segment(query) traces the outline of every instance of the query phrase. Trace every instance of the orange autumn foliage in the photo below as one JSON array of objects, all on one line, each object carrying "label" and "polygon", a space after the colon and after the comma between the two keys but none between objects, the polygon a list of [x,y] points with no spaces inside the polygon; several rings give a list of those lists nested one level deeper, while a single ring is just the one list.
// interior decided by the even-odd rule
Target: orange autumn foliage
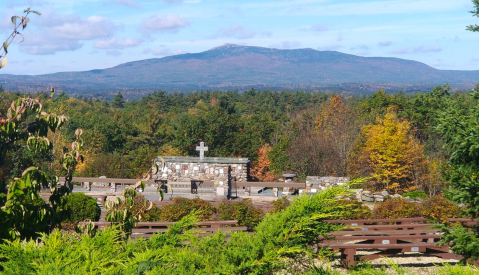
[{"label": "orange autumn foliage", "polygon": [[269,167],[271,163],[270,158],[269,160],[268,154],[272,149],[272,147],[268,144],[264,145],[258,149],[258,158],[257,160],[252,162],[252,167],[250,171],[250,174],[252,178],[258,180],[267,182],[269,181],[273,181],[275,178],[273,171],[271,171]]}]

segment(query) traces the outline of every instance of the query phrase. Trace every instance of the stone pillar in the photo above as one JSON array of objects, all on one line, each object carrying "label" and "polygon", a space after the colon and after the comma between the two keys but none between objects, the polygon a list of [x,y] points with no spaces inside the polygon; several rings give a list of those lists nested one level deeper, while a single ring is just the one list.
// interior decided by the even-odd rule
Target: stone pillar
[{"label": "stone pillar", "polygon": [[84,189],[87,191],[91,191],[91,189],[90,182],[85,182],[83,183],[84,185]]},{"label": "stone pillar", "polygon": [[217,186],[216,189],[216,195],[222,197],[224,197],[225,189],[224,183],[223,181],[219,181]]},{"label": "stone pillar", "polygon": [[117,183],[113,182],[111,183],[110,184],[110,191],[114,193],[116,192],[116,184]]}]

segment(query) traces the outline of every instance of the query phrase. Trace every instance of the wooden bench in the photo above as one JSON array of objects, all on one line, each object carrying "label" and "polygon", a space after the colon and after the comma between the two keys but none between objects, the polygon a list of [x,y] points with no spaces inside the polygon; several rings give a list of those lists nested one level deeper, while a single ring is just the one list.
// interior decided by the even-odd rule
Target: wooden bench
[{"label": "wooden bench", "polygon": [[[379,258],[407,252],[419,252],[443,258],[460,260],[463,256],[456,255],[448,251],[447,246],[437,246],[436,243],[407,243],[385,244],[371,244],[355,243],[353,244],[331,244],[328,246],[334,250],[339,250],[341,253],[341,263],[348,267],[354,266],[354,264],[358,259],[367,260],[371,260]],[[381,250],[373,254],[365,255],[360,256],[356,255],[358,249]]]},{"label": "wooden bench", "polygon": [[423,223],[426,222],[426,218],[422,217],[416,217],[412,218],[408,218],[388,219],[367,219],[345,220],[324,220],[324,222],[335,223],[341,223],[346,225],[357,226],[376,224],[385,224],[383,223],[391,224],[393,223],[398,225],[411,224]]},{"label": "wooden bench", "polygon": [[[353,226],[340,231],[330,232],[333,240],[323,238],[323,242],[318,245],[320,247],[328,247],[341,253],[341,260],[344,265],[349,267],[354,265],[355,261],[359,259],[370,260],[386,256],[407,252],[418,252],[425,253],[443,258],[454,259],[462,259],[462,257],[449,252],[447,245],[437,247],[437,243],[440,239],[440,229],[430,229],[434,224],[421,223],[427,220],[424,218],[410,218],[408,219],[383,219],[361,220],[329,220],[329,222],[340,223],[351,226]],[[363,250],[375,251],[375,253],[367,255],[356,255],[358,249]],[[370,223],[388,223],[386,224],[372,224]],[[354,243],[342,243],[344,242],[356,242]]]},{"label": "wooden bench", "polygon": [[345,228],[344,231],[348,230],[352,230],[359,231],[359,230],[364,231],[385,230],[409,230],[418,229],[429,228],[437,225],[435,224],[395,224],[393,225],[363,225],[348,227]]}]

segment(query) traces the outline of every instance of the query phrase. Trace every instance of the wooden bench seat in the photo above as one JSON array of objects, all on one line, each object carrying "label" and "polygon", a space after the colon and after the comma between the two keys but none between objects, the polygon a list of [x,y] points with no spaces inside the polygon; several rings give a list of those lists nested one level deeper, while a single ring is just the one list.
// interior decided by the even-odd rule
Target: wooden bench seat
[{"label": "wooden bench seat", "polygon": [[343,231],[350,230],[354,230],[358,231],[360,230],[364,231],[373,230],[388,230],[386,229],[395,230],[402,230],[419,229],[431,227],[435,226],[437,224],[398,224],[394,225],[362,225],[351,227],[347,227],[343,229]]},{"label": "wooden bench seat", "polygon": [[439,233],[441,229],[426,229],[418,230],[420,229],[417,229],[413,230],[374,230],[358,231],[346,230],[329,232],[331,236],[344,236],[348,235],[357,236],[361,236],[384,235],[423,235],[428,234]]},{"label": "wooden bench seat", "polygon": [[335,223],[341,223],[346,225],[357,226],[372,224],[385,223],[389,224],[393,223],[398,224],[407,224],[418,223],[422,223],[426,222],[426,218],[422,217],[416,217],[412,218],[408,218],[388,219],[366,219],[344,220],[324,220],[324,222]]},{"label": "wooden bench seat", "polygon": [[391,235],[369,236],[335,236],[335,240],[327,240],[323,239],[322,243],[325,244],[331,243],[336,244],[339,242],[348,242],[355,241],[363,243],[386,244],[392,244],[404,242],[436,242],[440,240],[441,235],[435,234],[430,234],[426,235]]}]

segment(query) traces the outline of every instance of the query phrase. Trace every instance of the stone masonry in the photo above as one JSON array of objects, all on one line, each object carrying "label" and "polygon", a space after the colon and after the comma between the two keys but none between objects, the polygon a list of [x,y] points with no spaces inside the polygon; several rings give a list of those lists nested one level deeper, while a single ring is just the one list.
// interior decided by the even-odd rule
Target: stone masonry
[{"label": "stone masonry", "polygon": [[345,184],[349,182],[351,178],[347,177],[329,177],[311,176],[307,176],[306,179],[306,192],[309,193],[315,193],[320,192],[320,191],[325,189],[330,186],[335,186]]},{"label": "stone masonry", "polygon": [[156,164],[159,168],[156,174],[153,175],[153,179],[165,179],[169,181],[186,182],[193,180],[227,180],[228,172],[228,167],[231,166],[232,172],[231,171],[232,177],[236,177],[236,180],[242,182],[247,181],[249,177],[249,173],[250,161],[246,158],[228,158],[220,157],[216,158],[210,157],[205,157],[202,159],[198,157],[182,157],[160,156],[155,159]]}]

